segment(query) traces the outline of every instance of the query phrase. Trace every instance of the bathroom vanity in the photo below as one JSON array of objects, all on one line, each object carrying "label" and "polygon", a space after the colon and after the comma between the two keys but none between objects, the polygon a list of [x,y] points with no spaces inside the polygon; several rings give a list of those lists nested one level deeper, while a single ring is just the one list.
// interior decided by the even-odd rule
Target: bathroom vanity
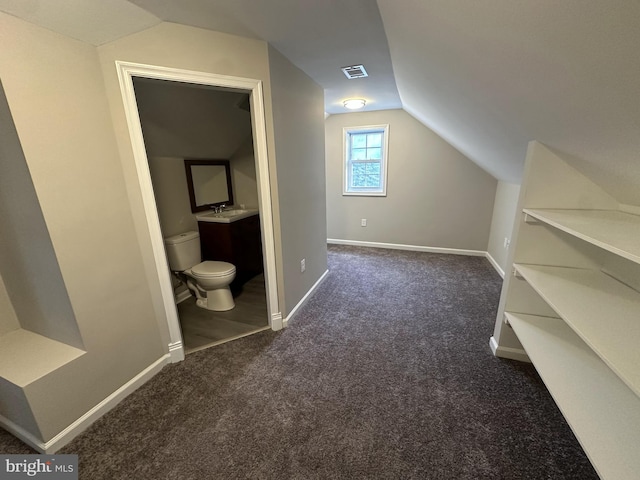
[{"label": "bathroom vanity", "polygon": [[236,277],[231,287],[239,287],[255,276],[263,272],[263,261],[259,215],[257,210],[244,210],[228,210],[220,213],[210,212],[197,215],[199,233],[203,260],[226,261],[236,266]]},{"label": "bathroom vanity", "polygon": [[233,206],[233,193],[229,160],[185,159],[186,177],[192,211],[195,215],[198,223],[202,260],[229,262],[236,267],[236,278],[231,284],[231,288],[238,288],[255,276],[263,272],[263,262],[259,213],[258,209],[237,208]]}]

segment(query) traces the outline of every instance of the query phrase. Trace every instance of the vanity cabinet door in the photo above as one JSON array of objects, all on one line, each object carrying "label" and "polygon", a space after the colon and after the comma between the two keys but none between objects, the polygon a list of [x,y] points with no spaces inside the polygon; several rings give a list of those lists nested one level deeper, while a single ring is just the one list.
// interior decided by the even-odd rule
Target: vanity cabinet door
[{"label": "vanity cabinet door", "polygon": [[263,271],[263,262],[259,216],[256,215],[230,223],[198,222],[200,236],[202,259],[206,260],[223,261],[231,263],[236,266],[236,283],[243,283]]},{"label": "vanity cabinet door", "polygon": [[233,252],[233,245],[230,226],[232,224],[227,224],[204,222],[198,222],[202,257],[203,261],[208,260],[223,261],[236,264],[233,261],[234,257]]},{"label": "vanity cabinet door", "polygon": [[256,215],[231,223],[233,256],[235,261],[233,262],[243,275],[255,276],[263,271],[262,247],[261,241],[259,217]]}]

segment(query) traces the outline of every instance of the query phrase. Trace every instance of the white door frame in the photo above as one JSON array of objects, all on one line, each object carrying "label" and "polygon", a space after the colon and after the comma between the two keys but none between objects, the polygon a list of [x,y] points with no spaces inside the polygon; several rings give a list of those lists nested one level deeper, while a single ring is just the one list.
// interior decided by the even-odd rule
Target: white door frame
[{"label": "white door frame", "polygon": [[279,308],[276,271],[274,234],[266,134],[262,81],[258,80],[171,68],[116,61],[116,65],[134,157],[154,259],[170,336],[169,351],[172,362],[184,360],[184,349],[174,295],[170,277],[153,189],[133,82],[133,77],[140,77],[227,88],[250,92],[252,126],[256,167],[265,274],[266,293],[270,327],[274,330],[280,330],[283,325],[282,315]]}]

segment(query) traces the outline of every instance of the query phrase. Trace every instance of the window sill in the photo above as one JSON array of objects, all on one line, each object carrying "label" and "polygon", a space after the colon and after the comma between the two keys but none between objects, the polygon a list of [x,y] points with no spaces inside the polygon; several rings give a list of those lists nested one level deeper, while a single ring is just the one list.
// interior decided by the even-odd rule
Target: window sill
[{"label": "window sill", "polygon": [[372,196],[385,197],[387,196],[386,192],[343,192],[342,196]]}]

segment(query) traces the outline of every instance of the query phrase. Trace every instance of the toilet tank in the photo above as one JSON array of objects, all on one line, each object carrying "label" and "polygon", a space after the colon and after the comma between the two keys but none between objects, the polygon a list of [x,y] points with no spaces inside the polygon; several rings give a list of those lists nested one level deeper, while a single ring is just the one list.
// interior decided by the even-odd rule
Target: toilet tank
[{"label": "toilet tank", "polygon": [[198,231],[189,231],[180,234],[165,238],[164,241],[167,253],[170,269],[173,271],[184,271],[200,263],[201,261],[201,254],[199,236]]}]

